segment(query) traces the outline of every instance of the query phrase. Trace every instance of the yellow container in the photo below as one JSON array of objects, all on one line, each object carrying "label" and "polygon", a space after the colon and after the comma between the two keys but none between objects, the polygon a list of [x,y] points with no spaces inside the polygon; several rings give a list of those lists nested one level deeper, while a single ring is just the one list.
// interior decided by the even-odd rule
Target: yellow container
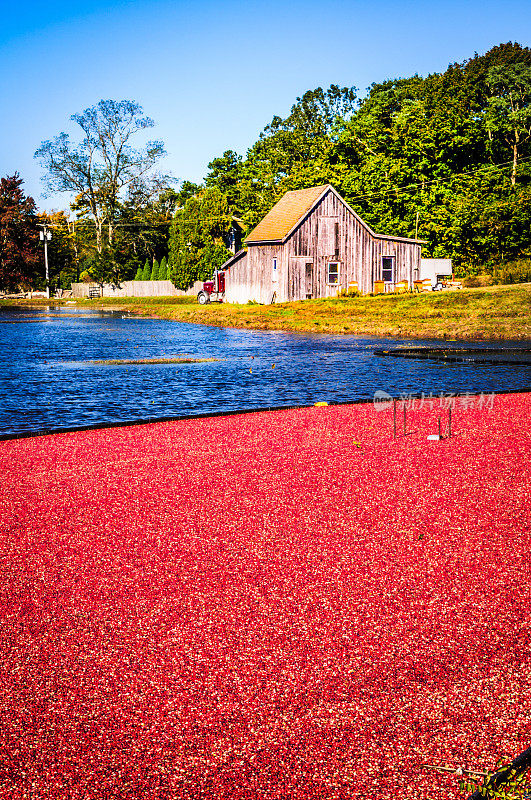
[{"label": "yellow container", "polygon": [[374,292],[375,294],[384,293],[385,291],[385,282],[382,280],[376,280],[374,283]]},{"label": "yellow container", "polygon": [[400,293],[401,292],[407,292],[409,288],[409,285],[407,280],[403,280],[398,282],[395,284],[395,291]]}]

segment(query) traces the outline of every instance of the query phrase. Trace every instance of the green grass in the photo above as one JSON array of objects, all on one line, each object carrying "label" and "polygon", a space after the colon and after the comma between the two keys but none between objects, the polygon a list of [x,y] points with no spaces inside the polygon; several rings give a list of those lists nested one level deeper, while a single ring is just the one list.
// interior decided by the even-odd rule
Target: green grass
[{"label": "green grass", "polygon": [[[228,327],[322,333],[402,337],[461,339],[531,339],[531,284],[517,284],[432,293],[371,296],[314,300],[265,306],[257,304],[238,305],[229,303],[199,305],[194,297],[142,298],[102,298],[95,300],[77,300],[77,308],[112,309],[141,316],[151,316],[183,322]],[[34,305],[64,304],[65,301],[0,301],[1,304]]]}]

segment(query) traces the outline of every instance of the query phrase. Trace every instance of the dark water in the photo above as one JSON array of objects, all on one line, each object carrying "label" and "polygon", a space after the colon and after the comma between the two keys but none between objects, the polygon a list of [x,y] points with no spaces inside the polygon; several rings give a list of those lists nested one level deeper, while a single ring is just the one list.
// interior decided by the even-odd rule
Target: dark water
[{"label": "dark water", "polygon": [[[393,395],[416,392],[427,394],[481,392],[522,389],[531,387],[531,366],[462,363],[454,364],[375,357],[373,349],[406,344],[437,344],[441,342],[363,338],[351,336],[305,335],[217,328],[130,317],[123,319],[121,313],[94,313],[65,307],[34,310],[0,309],[0,434],[12,435],[81,426],[237,410],[312,404],[321,400],[338,403],[371,398],[378,389]],[[220,358],[218,362],[181,365],[96,365],[88,362],[98,359],[128,359],[183,356]]]}]

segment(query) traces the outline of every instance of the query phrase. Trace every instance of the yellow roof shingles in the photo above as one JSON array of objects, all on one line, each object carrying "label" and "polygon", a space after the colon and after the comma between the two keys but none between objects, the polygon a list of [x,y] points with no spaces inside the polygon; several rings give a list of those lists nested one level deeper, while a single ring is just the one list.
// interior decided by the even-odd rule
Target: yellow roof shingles
[{"label": "yellow roof shingles", "polygon": [[247,243],[283,240],[312,207],[329,186],[329,184],[300,190],[288,191],[276,204],[246,238]]}]

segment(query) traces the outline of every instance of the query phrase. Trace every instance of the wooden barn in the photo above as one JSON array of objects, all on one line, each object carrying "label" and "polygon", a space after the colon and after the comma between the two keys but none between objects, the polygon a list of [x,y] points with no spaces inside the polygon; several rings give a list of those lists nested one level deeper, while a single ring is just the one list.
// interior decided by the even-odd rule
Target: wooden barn
[{"label": "wooden barn", "polygon": [[396,287],[411,288],[419,276],[422,241],[375,233],[350,207],[330,184],[287,192],[245,240],[247,248],[236,253],[223,267],[226,272],[226,299],[230,302],[244,303],[252,301],[264,304],[335,296],[342,290],[357,288],[362,294],[376,291],[394,291]]}]

